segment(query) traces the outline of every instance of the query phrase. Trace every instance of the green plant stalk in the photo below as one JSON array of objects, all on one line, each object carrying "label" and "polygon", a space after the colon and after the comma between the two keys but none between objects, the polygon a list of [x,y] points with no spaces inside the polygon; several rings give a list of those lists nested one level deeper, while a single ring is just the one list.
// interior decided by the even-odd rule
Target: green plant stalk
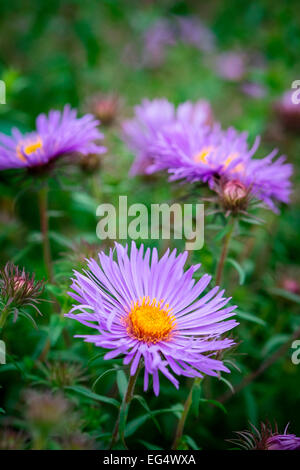
[{"label": "green plant stalk", "polygon": [[2,331],[4,327],[8,316],[10,312],[10,308],[7,306],[5,306],[2,311],[1,315],[0,316],[0,332]]},{"label": "green plant stalk", "polygon": [[[138,367],[136,372],[134,375],[130,375],[126,392],[123,399],[119,410],[119,414],[115,425],[109,449],[112,449],[118,440],[120,432],[119,432],[121,421],[123,421],[123,430],[125,427],[130,403],[132,399],[137,378],[140,368]],[[124,438],[124,434],[125,433],[121,432],[121,439],[125,446]]]},{"label": "green plant stalk", "polygon": [[183,411],[178,423],[174,439],[172,446],[172,450],[177,450],[178,447],[182,438],[184,428],[186,420],[192,404],[193,394],[194,388],[198,385],[199,385],[202,379],[198,377],[196,378],[195,378],[192,385],[188,396],[186,401],[185,402]]},{"label": "green plant stalk", "polygon": [[221,403],[225,402],[235,394],[239,393],[242,390],[247,386],[254,381],[261,375],[270,367],[280,358],[287,352],[294,340],[300,338],[300,328],[298,328],[289,338],[286,342],[275,351],[272,355],[262,362],[258,369],[246,375],[242,381],[234,387],[234,391],[231,390],[220,397],[218,399]]},{"label": "green plant stalk", "polygon": [[[183,411],[178,423],[176,431],[174,440],[172,445],[172,449],[176,450],[181,441],[185,424],[190,408],[192,404],[193,393],[194,387],[200,383],[200,379],[195,377],[193,384],[191,388],[188,396],[185,402]],[[216,285],[220,285],[222,278],[225,263],[229,249],[230,242],[235,226],[235,219],[232,219],[230,228],[223,240],[223,244],[220,258],[219,262],[217,266],[216,277]]]},{"label": "green plant stalk", "polygon": [[230,243],[235,226],[235,220],[234,218],[231,222],[231,227],[230,227],[228,232],[223,239],[223,244],[220,258],[217,266],[216,275],[216,284],[217,286],[221,285],[224,268],[225,262],[228,254],[229,248]]},{"label": "green plant stalk", "polygon": [[44,262],[48,278],[50,282],[53,282],[53,274],[51,254],[49,239],[49,229],[48,212],[47,214],[48,208],[48,188],[46,185],[38,191],[38,198],[40,218],[40,222],[42,237]]},{"label": "green plant stalk", "polygon": [[32,450],[46,450],[47,446],[47,433],[44,433],[39,431],[35,431],[34,433],[33,431],[33,437]]}]

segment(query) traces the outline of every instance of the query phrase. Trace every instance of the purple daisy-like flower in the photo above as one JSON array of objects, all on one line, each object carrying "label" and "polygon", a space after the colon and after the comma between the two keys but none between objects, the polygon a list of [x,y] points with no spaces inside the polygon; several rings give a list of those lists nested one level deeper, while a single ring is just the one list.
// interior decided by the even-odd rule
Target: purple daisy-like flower
[{"label": "purple daisy-like flower", "polygon": [[184,267],[187,257],[187,252],[177,255],[175,250],[166,252],[159,260],[157,250],[144,249],[143,245],[138,249],[133,241],[129,255],[128,248],[116,243],[115,250],[110,250],[109,256],[99,252],[99,264],[93,259],[88,260],[88,269],[82,274],[75,271],[70,294],[79,304],[74,306],[67,316],[95,329],[97,334],[77,336],[100,347],[111,350],[103,358],[111,359],[124,354],[124,364],[131,364],[130,374],[134,375],[142,358],[144,365],[144,390],[148,389],[149,375],[153,375],[153,387],[155,395],[159,395],[159,371],[163,374],[178,388],[179,383],[173,374],[191,377],[202,377],[204,373],[216,377],[220,371],[229,372],[223,362],[212,357],[219,351],[232,346],[233,340],[219,338],[223,333],[232,329],[238,324],[235,320],[226,320],[234,315],[235,306],[226,306],[230,299],[224,297],[224,290],[215,287],[201,297],[212,277],[205,274],[197,282],[192,278],[201,265],[194,265],[184,272]]},{"label": "purple daisy-like flower", "polygon": [[0,170],[11,169],[37,167],[46,165],[51,161],[67,154],[74,153],[79,153],[85,155],[91,153],[103,153],[106,148],[95,143],[95,141],[103,139],[103,135],[97,128],[99,121],[95,120],[93,116],[88,114],[80,118],[77,117],[77,111],[70,108],[67,104],[62,112],[51,109],[48,115],[40,114],[36,120],[36,129],[34,132],[23,134],[16,128],[12,129],[12,135],[8,136],[4,134],[0,134]]},{"label": "purple daisy-like flower", "polygon": [[177,23],[178,33],[178,37],[183,43],[191,45],[202,51],[207,52],[211,52],[215,47],[215,38],[213,32],[200,21],[197,17],[191,16],[179,16],[175,18]]},{"label": "purple daisy-like flower", "polygon": [[246,450],[300,450],[300,438],[293,434],[287,434],[289,424],[286,427],[283,434],[279,434],[277,425],[275,425],[275,431],[270,424],[261,423],[259,430],[251,423],[251,430],[239,431],[234,433],[239,437],[228,441],[231,442]]},{"label": "purple daisy-like flower", "polygon": [[128,120],[123,123],[123,136],[125,141],[131,150],[137,155],[130,172],[132,175],[148,173],[148,166],[152,163],[153,159],[150,149],[157,138],[157,134],[163,130],[166,126],[180,122],[190,124],[194,124],[195,126],[210,125],[213,120],[211,106],[206,100],[200,100],[194,103],[189,101],[180,104],[176,109],[174,105],[164,98],[151,100],[144,99],[141,104],[134,108],[135,115],[133,119]]},{"label": "purple daisy-like flower", "polygon": [[165,60],[166,50],[168,46],[173,46],[176,41],[173,28],[171,22],[165,19],[160,19],[154,23],[151,27],[146,30],[143,40],[144,45],[143,50],[143,63],[147,66],[154,67],[158,67],[163,64],[164,60]]},{"label": "purple daisy-like flower", "polygon": [[231,51],[233,52],[225,52],[217,56],[216,60],[215,69],[218,74],[223,78],[233,81],[238,81],[242,79],[246,72],[246,63],[245,56],[242,52],[237,52]]},{"label": "purple daisy-like flower", "polygon": [[300,437],[298,437],[294,434],[287,434],[286,429],[284,433],[285,434],[279,434],[271,436],[267,441],[267,446],[268,450],[300,450]]},{"label": "purple daisy-like flower", "polygon": [[153,156],[154,163],[148,167],[149,173],[166,169],[171,175],[169,180],[185,180],[191,183],[198,181],[207,182],[213,190],[216,178],[222,178],[226,180],[238,180],[251,190],[252,194],[259,199],[263,200],[272,210],[277,211],[274,201],[288,203],[291,189],[290,177],[292,173],[292,165],[285,163],[284,155],[273,161],[278,151],[275,150],[265,157],[260,159],[253,158],[259,146],[260,138],[256,138],[253,146],[249,147],[247,140],[248,136],[246,132],[239,133],[233,127],[223,131],[219,125],[215,125],[212,129],[206,126],[194,126],[181,123],[164,127],[157,135],[149,150]]}]

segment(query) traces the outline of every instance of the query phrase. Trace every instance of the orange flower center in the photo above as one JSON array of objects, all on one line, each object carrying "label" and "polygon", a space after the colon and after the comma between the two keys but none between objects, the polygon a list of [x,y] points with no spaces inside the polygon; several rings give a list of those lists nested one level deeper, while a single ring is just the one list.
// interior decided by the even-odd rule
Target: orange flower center
[{"label": "orange flower center", "polygon": [[[207,146],[209,147],[205,147],[199,152],[194,156],[194,161],[197,163],[210,164],[207,160],[208,155],[215,149],[213,146]],[[228,156],[223,165],[223,168],[226,169],[232,161],[238,157],[238,153],[233,153]],[[237,164],[232,170],[232,172],[238,172],[243,171],[244,167],[243,164]]]},{"label": "orange flower center", "polygon": [[43,144],[41,138],[37,136],[35,139],[25,141],[21,141],[18,145],[16,151],[18,156],[21,160],[26,161],[26,156],[28,156],[35,152],[37,150],[43,147]]},{"label": "orange flower center", "polygon": [[168,303],[163,306],[164,300],[157,301],[154,297],[153,301],[148,297],[144,297],[141,299],[133,303],[130,311],[124,319],[127,326],[127,331],[129,335],[141,341],[149,343],[156,343],[160,341],[170,339],[171,334],[176,325],[176,318],[171,313],[172,309],[170,309]]},{"label": "orange flower center", "polygon": [[210,152],[214,149],[212,146],[208,146],[210,147],[205,147],[198,153],[194,156],[194,161],[198,163],[202,163],[207,164],[207,157]]}]

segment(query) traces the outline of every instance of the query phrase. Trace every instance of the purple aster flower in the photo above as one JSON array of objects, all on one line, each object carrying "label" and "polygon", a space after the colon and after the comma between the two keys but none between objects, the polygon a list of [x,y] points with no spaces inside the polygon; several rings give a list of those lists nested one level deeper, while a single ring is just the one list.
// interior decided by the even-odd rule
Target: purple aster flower
[{"label": "purple aster flower", "polygon": [[237,445],[246,450],[300,450],[300,438],[293,434],[287,434],[288,426],[287,424],[283,434],[279,434],[277,425],[276,424],[274,432],[270,424],[261,423],[260,430],[258,430],[255,426],[251,424],[252,429],[234,433],[239,437],[237,439],[233,439],[229,441]]},{"label": "purple aster flower", "polygon": [[219,76],[228,80],[233,81],[238,81],[242,79],[246,72],[245,54],[244,53],[231,51],[232,52],[225,52],[217,56],[215,65],[215,69]]},{"label": "purple aster flower", "polygon": [[41,114],[36,118],[36,131],[26,134],[22,134],[18,129],[14,128],[10,137],[4,134],[0,134],[0,170],[22,168],[40,167],[66,154],[75,153],[85,154],[94,153],[103,153],[105,148],[96,144],[95,141],[104,138],[97,128],[99,123],[93,116],[88,114],[80,118],[77,118],[77,112],[66,105],[63,112],[53,110],[49,112],[49,115]]},{"label": "purple aster flower", "polygon": [[176,18],[178,31],[178,37],[183,43],[191,45],[202,51],[209,52],[213,50],[215,46],[215,38],[213,34],[198,18],[191,16],[185,17],[181,16]]},{"label": "purple aster flower", "polygon": [[268,450],[300,450],[300,437],[298,437],[294,434],[287,434],[286,429],[284,433],[285,434],[280,434],[274,435],[269,438],[267,442],[267,446]]},{"label": "purple aster flower", "polygon": [[260,159],[253,158],[261,140],[257,137],[252,147],[248,146],[247,140],[248,136],[247,132],[239,133],[232,127],[224,131],[218,124],[211,129],[206,126],[189,126],[184,123],[178,123],[165,127],[158,133],[155,141],[151,146],[149,151],[153,157],[154,163],[148,167],[149,173],[166,169],[171,175],[169,180],[185,180],[192,183],[198,181],[207,182],[213,190],[216,178],[222,178],[226,180],[238,180],[248,188],[251,188],[251,193],[256,197],[264,201],[272,210],[277,211],[273,201],[288,203],[291,187],[290,177],[292,173],[292,165],[284,163],[286,158],[282,156],[273,162],[278,150],[273,151],[267,156]]},{"label": "purple aster flower", "polygon": [[143,58],[143,62],[148,66],[153,67],[157,67],[161,65],[164,61],[167,47],[175,44],[175,40],[174,31],[172,25],[169,21],[164,19],[160,19],[153,24],[146,32],[144,36]]},{"label": "purple aster flower", "polygon": [[199,269],[200,265],[193,266],[184,272],[184,267],[187,257],[187,252],[176,256],[176,250],[166,252],[159,260],[157,250],[144,249],[143,245],[139,248],[132,242],[130,255],[127,248],[117,243],[109,255],[99,252],[99,264],[93,259],[88,260],[88,268],[83,274],[75,272],[70,295],[78,302],[66,316],[95,329],[97,334],[77,336],[100,347],[111,350],[103,357],[108,360],[123,354],[125,364],[131,364],[130,374],[134,375],[141,360],[144,364],[144,390],[148,389],[149,375],[153,376],[154,394],[159,395],[159,371],[164,375],[178,388],[180,382],[173,376],[201,377],[205,374],[217,376],[220,371],[229,372],[222,362],[212,357],[219,351],[229,347],[233,344],[232,340],[219,337],[237,325],[235,320],[223,321],[233,316],[236,306],[225,306],[230,299],[224,297],[224,290],[215,287],[203,296],[203,292],[211,280],[211,276],[204,274],[197,283],[193,278],[193,274]]},{"label": "purple aster flower", "polygon": [[195,126],[208,125],[212,124],[213,120],[212,112],[210,104],[205,100],[200,100],[194,103],[188,101],[181,104],[175,110],[175,106],[165,98],[152,100],[144,99],[141,104],[134,108],[135,115],[133,119],[123,122],[123,133],[124,139],[129,147],[136,155],[136,159],[131,169],[131,175],[142,174],[147,173],[149,166],[153,160],[150,148],[157,138],[157,134],[166,126],[179,122],[194,124]]},{"label": "purple aster flower", "polygon": [[248,81],[242,84],[241,89],[243,93],[254,99],[259,99],[263,98],[266,94],[267,92],[266,88],[262,85],[258,83]]}]

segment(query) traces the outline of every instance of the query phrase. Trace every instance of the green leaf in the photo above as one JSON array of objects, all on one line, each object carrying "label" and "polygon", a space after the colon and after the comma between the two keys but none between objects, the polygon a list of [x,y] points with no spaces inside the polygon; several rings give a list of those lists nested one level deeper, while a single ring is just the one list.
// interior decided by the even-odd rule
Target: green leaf
[{"label": "green leaf", "polygon": [[12,261],[16,264],[24,257],[28,254],[28,253],[35,245],[34,243],[30,243],[26,245],[26,247],[16,252],[16,254],[12,259]]},{"label": "green leaf", "polygon": [[5,410],[2,408],[0,408],[0,413],[5,414]]},{"label": "green leaf", "polygon": [[217,407],[222,410],[226,415],[227,413],[227,411],[224,405],[218,401],[217,400],[201,398],[200,401],[201,402],[208,403],[213,405]]},{"label": "green leaf", "polygon": [[202,449],[198,447],[198,446],[194,440],[193,438],[188,435],[184,435],[183,438],[187,444],[188,444],[191,449],[196,450],[200,450]]},{"label": "green leaf", "polygon": [[237,271],[239,275],[239,281],[240,285],[243,285],[245,280],[246,275],[244,270],[238,262],[232,258],[227,258],[227,260],[226,261],[232,265]]},{"label": "green leaf", "polygon": [[257,423],[257,417],[258,411],[255,396],[252,392],[251,387],[247,387],[243,390],[245,401],[246,409],[248,418],[251,423]]},{"label": "green leaf", "polygon": [[278,347],[285,343],[289,338],[289,335],[287,334],[278,334],[269,339],[265,345],[262,351],[262,356],[264,356],[268,354]]},{"label": "green leaf", "polygon": [[130,436],[135,433],[138,428],[140,427],[148,420],[149,416],[147,415],[143,415],[131,421],[127,424],[125,432],[125,436],[126,438]]},{"label": "green leaf", "polygon": [[228,380],[221,376],[219,379],[220,381],[224,382],[231,391],[233,393],[234,393],[234,389],[232,385]]},{"label": "green leaf", "polygon": [[199,415],[199,406],[201,395],[201,383],[199,382],[194,382],[192,394],[192,399],[191,412],[194,416],[198,417]]},{"label": "green leaf", "polygon": [[76,206],[76,209],[89,213],[94,216],[95,216],[97,207],[97,203],[96,202],[92,197],[85,193],[81,192],[76,192],[72,193],[72,198]]},{"label": "green leaf", "polygon": [[122,398],[124,397],[128,386],[128,381],[125,372],[122,370],[118,370],[117,373],[117,379],[116,377],[118,389],[121,397]]},{"label": "green leaf", "polygon": [[144,445],[146,449],[153,450],[163,450],[163,448],[158,446],[159,445],[152,444],[148,442],[141,439],[137,442],[139,442]]},{"label": "green leaf", "polygon": [[[127,424],[125,433],[125,437],[129,437],[130,436],[141,426],[150,418],[150,415],[141,415],[143,416],[137,418],[133,420]],[[175,405],[170,408],[162,409],[153,411],[152,414],[153,416],[165,413],[175,413],[177,417],[180,417],[183,410],[183,408],[182,404],[179,404]]]},{"label": "green leaf", "polygon": [[68,238],[64,236],[59,233],[52,231],[49,232],[49,237],[54,241],[63,247],[65,247],[69,249],[72,249],[73,245],[69,238]]},{"label": "green leaf", "polygon": [[247,312],[243,312],[239,310],[236,310],[236,315],[237,317],[251,322],[256,323],[262,326],[267,326],[267,325],[266,321],[252,314]]},{"label": "green leaf", "polygon": [[93,389],[91,390],[94,390],[97,384],[104,376],[110,374],[108,373],[116,372],[116,368],[113,368],[109,369],[105,371],[101,374],[97,378],[93,383],[91,388]]},{"label": "green leaf", "polygon": [[138,400],[140,404],[141,404],[148,414],[149,416],[153,421],[159,431],[161,432],[161,429],[159,424],[153,413],[149,407],[144,397],[137,395],[136,395],[132,398]]},{"label": "green leaf", "polygon": [[93,400],[113,405],[114,406],[119,407],[120,403],[116,400],[112,398],[105,396],[100,395],[90,391],[89,389],[83,386],[78,385],[76,386],[69,386],[64,389],[69,390],[84,396]]},{"label": "green leaf", "polygon": [[63,317],[59,315],[52,315],[50,318],[50,323],[48,331],[48,336],[52,346],[56,344],[58,340],[61,336],[63,330],[66,323],[66,319]]},{"label": "green leaf", "polygon": [[276,288],[272,288],[268,291],[272,294],[274,294],[290,301],[300,304],[300,296],[291,292],[284,290],[286,289]]},{"label": "green leaf", "polygon": [[226,224],[224,228],[218,232],[216,236],[214,237],[214,241],[219,241],[221,240],[228,234],[232,227],[230,223]]}]

